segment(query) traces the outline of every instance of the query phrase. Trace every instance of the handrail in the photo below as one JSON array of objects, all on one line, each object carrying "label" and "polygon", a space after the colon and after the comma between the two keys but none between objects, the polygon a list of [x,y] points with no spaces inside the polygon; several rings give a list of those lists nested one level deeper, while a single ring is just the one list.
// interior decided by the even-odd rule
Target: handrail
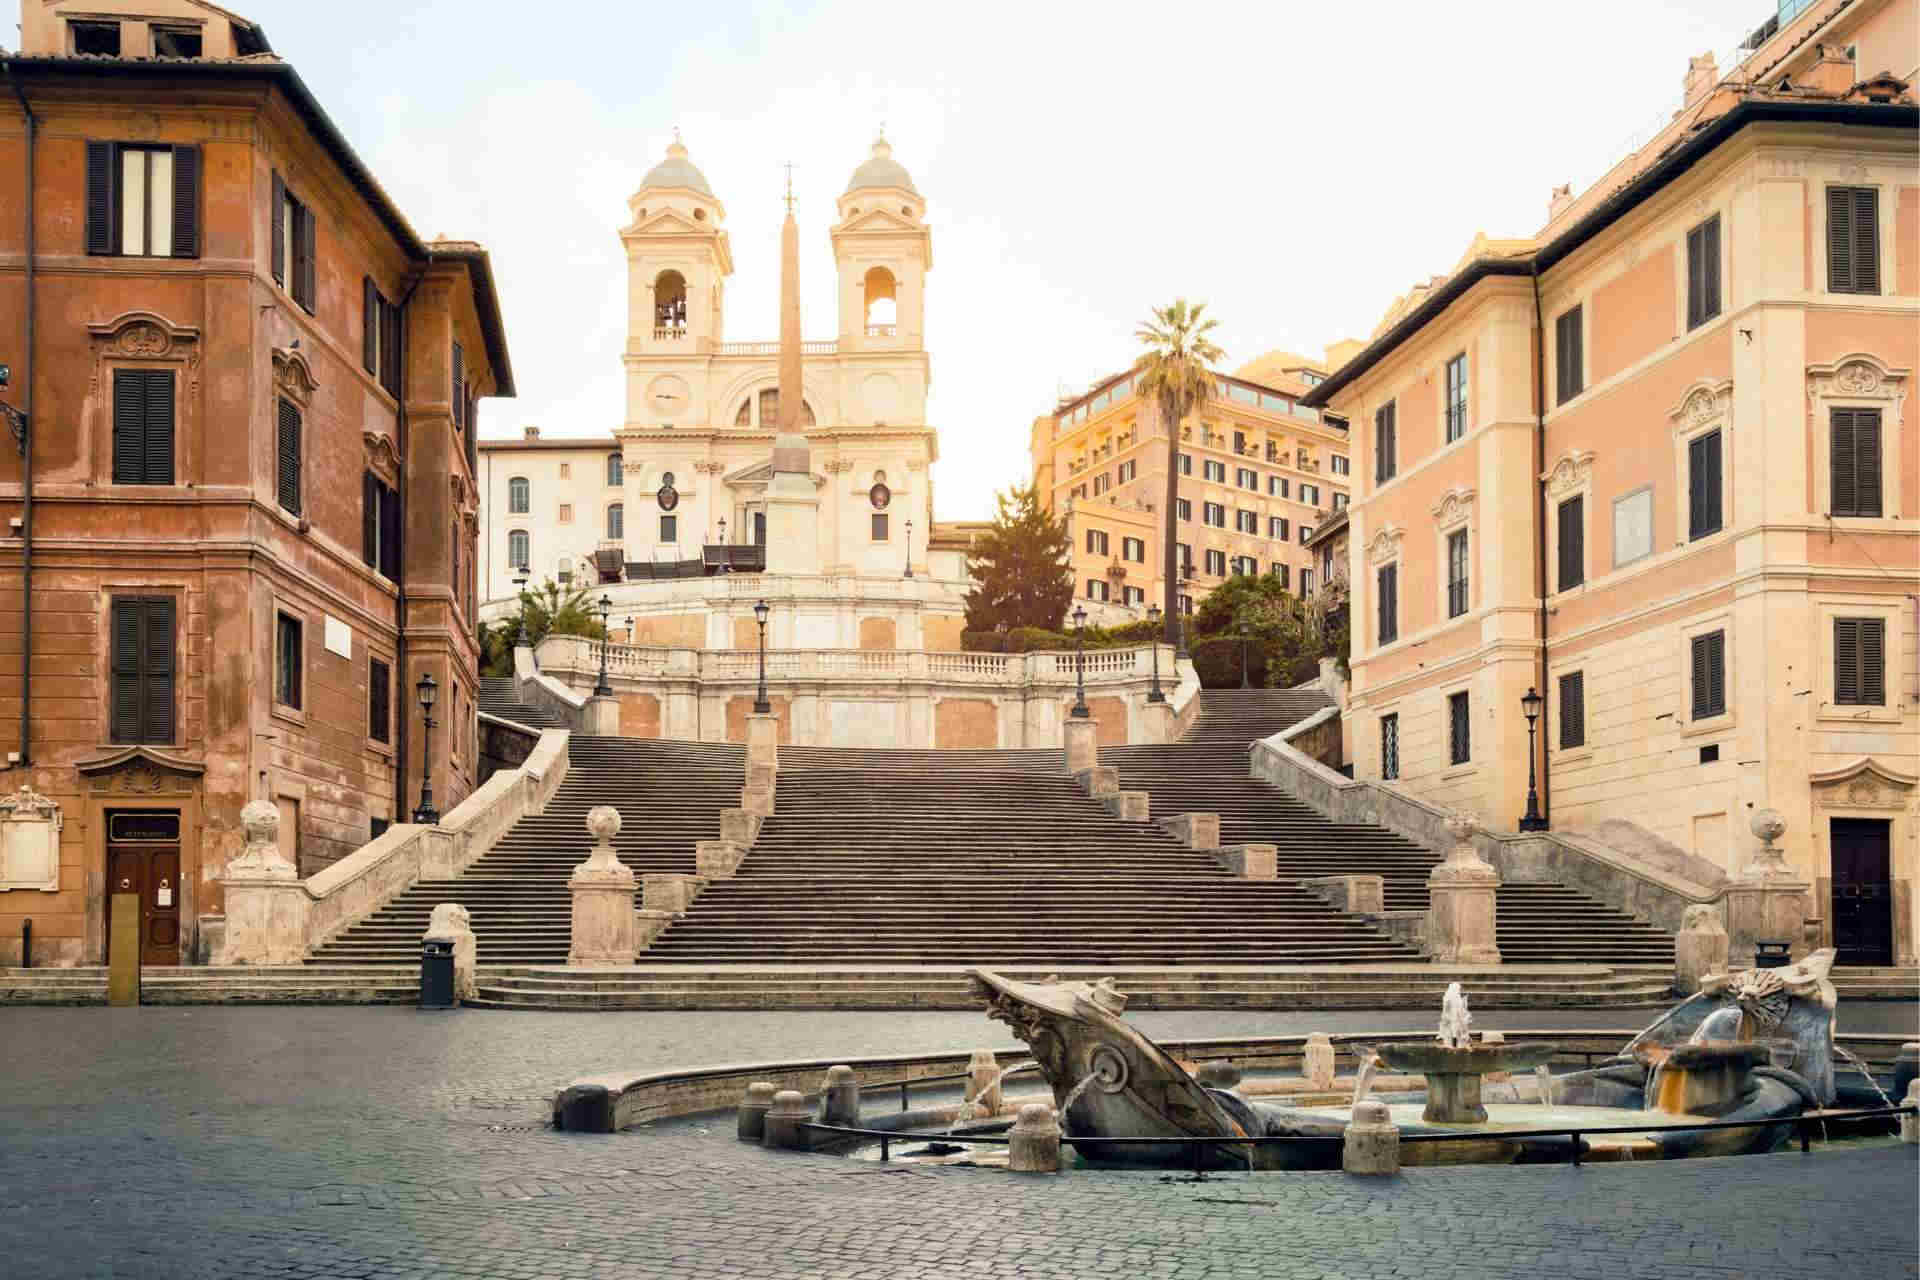
[{"label": "handrail", "polygon": [[[899,1088],[902,1112],[909,1110],[908,1099],[908,1090],[911,1085],[921,1084],[946,1083],[958,1080],[970,1080],[972,1076],[971,1070],[948,1074],[905,1078],[897,1080],[876,1082],[864,1085],[863,1089],[874,1090]],[[1002,1080],[1018,1075],[1032,1074],[1041,1070],[1037,1063],[1014,1066],[999,1074]]]}]

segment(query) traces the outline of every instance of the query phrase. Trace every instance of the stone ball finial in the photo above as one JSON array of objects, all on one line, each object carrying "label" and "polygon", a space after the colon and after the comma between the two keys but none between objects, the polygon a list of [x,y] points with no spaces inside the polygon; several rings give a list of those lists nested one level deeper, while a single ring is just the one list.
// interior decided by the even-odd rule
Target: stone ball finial
[{"label": "stone ball finial", "polygon": [[1481,824],[1475,816],[1465,811],[1454,811],[1448,813],[1443,820],[1445,828],[1456,844],[1467,842],[1480,828]]},{"label": "stone ball finial", "polygon": [[602,841],[610,840],[621,831],[623,824],[619,811],[614,806],[602,805],[591,808],[586,818],[587,831],[597,840]]},{"label": "stone ball finial", "polygon": [[1764,808],[1755,812],[1750,821],[1750,828],[1753,834],[1770,848],[1774,842],[1779,839],[1786,829],[1785,819],[1779,811],[1771,808]]},{"label": "stone ball finial", "polygon": [[242,807],[240,818],[248,846],[272,845],[277,844],[281,815],[276,805],[263,800],[253,800]]}]

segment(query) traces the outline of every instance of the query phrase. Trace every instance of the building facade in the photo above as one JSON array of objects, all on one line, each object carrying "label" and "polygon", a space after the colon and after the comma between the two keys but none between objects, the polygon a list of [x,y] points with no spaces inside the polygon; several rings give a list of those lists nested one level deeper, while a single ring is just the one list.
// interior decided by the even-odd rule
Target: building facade
[{"label": "building facade", "polygon": [[[1398,300],[1369,345],[1308,396],[1353,423],[1356,494],[1349,516],[1353,688],[1347,720],[1354,771],[1512,830],[1527,807],[1530,766],[1537,772],[1540,809],[1555,828],[1601,831],[1632,823],[1657,846],[1733,876],[1754,856],[1753,816],[1770,808],[1785,816],[1787,863],[1813,887],[1813,914],[1843,963],[1914,963],[1916,847],[1916,614],[1920,440],[1907,416],[1920,322],[1920,191],[1914,98],[1915,5],[1864,1],[1809,7],[1756,33],[1728,75],[1696,59],[1676,119],[1585,195],[1556,190],[1548,226],[1529,241],[1476,242],[1456,269]],[[1530,688],[1545,696],[1533,741],[1521,702]]]},{"label": "building facade", "polygon": [[[1180,426],[1180,497],[1175,511],[1179,562],[1185,569],[1179,595],[1186,612],[1232,574],[1274,573],[1300,595],[1312,592],[1317,575],[1306,545],[1318,524],[1345,507],[1350,491],[1348,440],[1344,424],[1300,402],[1325,371],[1322,365],[1288,353],[1273,353],[1218,381],[1214,399]],[[1156,405],[1136,394],[1136,372],[1131,369],[1106,379],[1033,422],[1031,436],[1032,480],[1044,505],[1064,519],[1071,538],[1075,596],[1097,622],[1120,622],[1144,617],[1148,605],[1163,605],[1167,437]]]},{"label": "building facade", "polygon": [[22,919],[33,919],[35,964],[101,963],[107,954],[112,893],[139,895],[142,960],[155,965],[201,959],[223,910],[222,875],[243,844],[239,810],[252,799],[278,805],[282,851],[304,876],[406,818],[422,782],[417,682],[431,675],[438,689],[430,775],[438,804],[450,807],[475,785],[477,404],[513,386],[488,256],[477,244],[420,241],[258,26],[196,0],[29,1],[22,53],[0,59],[0,361],[11,364],[15,385],[0,394],[30,422],[29,450],[0,449],[0,707],[20,721],[0,785],[59,805],[61,837],[53,866],[0,865],[0,963],[20,962]]}]

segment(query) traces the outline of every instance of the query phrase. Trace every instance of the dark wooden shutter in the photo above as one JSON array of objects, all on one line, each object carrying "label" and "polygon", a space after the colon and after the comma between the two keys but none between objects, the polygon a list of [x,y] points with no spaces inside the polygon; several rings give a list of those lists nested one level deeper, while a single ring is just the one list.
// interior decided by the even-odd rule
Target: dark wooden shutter
[{"label": "dark wooden shutter", "polygon": [[1861,701],[1860,659],[1860,619],[1836,619],[1834,625],[1835,653],[1835,702],[1844,705],[1858,705]]},{"label": "dark wooden shutter", "polygon": [[1716,430],[1689,441],[1689,538],[1695,539],[1714,533],[1722,527],[1722,504],[1721,433]]},{"label": "dark wooden shutter", "polygon": [[380,530],[381,484],[372,472],[363,472],[362,515],[363,563],[371,567],[377,566],[380,558],[379,534]]},{"label": "dark wooden shutter", "polygon": [[172,599],[161,597],[121,597],[112,602],[110,737],[117,743],[171,743],[174,738],[174,607]]},{"label": "dark wooden shutter", "polygon": [[390,700],[391,678],[389,665],[378,659],[369,658],[369,737],[375,741],[385,743],[390,742]]},{"label": "dark wooden shutter", "polygon": [[1397,639],[1397,564],[1381,568],[1378,575],[1379,597],[1378,635],[1380,643],[1385,644]]},{"label": "dark wooden shutter", "polygon": [[1853,292],[1879,294],[1877,214],[1878,210],[1878,193],[1876,188],[1854,188],[1851,195],[1853,210],[1851,231],[1853,236],[1852,254]]},{"label": "dark wooden shutter", "polygon": [[169,485],[174,483],[174,373],[169,370],[116,369],[113,377],[113,482],[120,484],[150,484]]},{"label": "dark wooden shutter", "polygon": [[172,148],[173,173],[172,218],[172,256],[178,258],[195,258],[200,256],[201,198],[201,152],[199,146],[179,145]]},{"label": "dark wooden shutter", "polygon": [[86,181],[85,222],[86,252],[91,255],[110,255],[114,253],[117,239],[115,218],[116,154],[117,148],[110,142],[88,141],[86,145]]},{"label": "dark wooden shutter", "polygon": [[288,512],[297,515],[301,514],[301,454],[300,450],[301,416],[297,407],[284,398],[277,401],[277,493],[279,505]]},{"label": "dark wooden shutter", "polygon": [[1885,705],[1885,621],[1878,618],[1841,618],[1834,621],[1835,657],[1835,702],[1842,705]]},{"label": "dark wooden shutter", "polygon": [[401,577],[401,559],[402,545],[399,495],[395,489],[381,485],[381,551],[380,572],[394,582],[399,582]]},{"label": "dark wooden shutter", "polygon": [[465,417],[464,361],[464,352],[461,344],[455,341],[452,345],[451,356],[451,379],[450,396],[454,426],[458,428],[464,427]]},{"label": "dark wooden shutter", "polygon": [[396,304],[387,303],[382,306],[383,327],[381,384],[398,399],[401,390],[400,375],[401,308]]},{"label": "dark wooden shutter", "polygon": [[379,353],[382,319],[379,295],[370,277],[363,277],[363,368],[370,373],[379,376]]},{"label": "dark wooden shutter", "polygon": [[146,385],[144,437],[144,459],[145,483],[163,485],[175,483],[174,464],[175,409],[175,373],[170,370],[145,370]]},{"label": "dark wooden shutter", "polygon": [[1691,693],[1691,719],[1700,720],[1723,714],[1725,710],[1724,632],[1717,631],[1693,637],[1691,643],[1692,688]]},{"label": "dark wooden shutter", "polygon": [[287,279],[286,260],[289,247],[286,243],[285,226],[286,191],[284,181],[278,173],[274,172],[271,177],[271,189],[270,212],[271,273],[274,280],[285,288]]},{"label": "dark wooden shutter", "polygon": [[1564,750],[1584,745],[1584,672],[1572,672],[1559,677],[1560,695],[1560,747]]},{"label": "dark wooden shutter", "polygon": [[1856,419],[1854,409],[1835,408],[1830,413],[1830,515],[1855,515],[1858,507],[1858,488],[1855,468],[1856,448]]},{"label": "dark wooden shutter", "polygon": [[300,238],[300,249],[298,258],[299,278],[296,290],[296,299],[308,312],[316,310],[315,276],[316,272],[316,218],[310,208],[298,206],[295,228]]},{"label": "dark wooden shutter", "polygon": [[175,637],[174,632],[174,602],[167,598],[151,598],[144,603],[144,672],[143,741],[163,744],[173,742],[175,737],[174,694]]},{"label": "dark wooden shutter", "polygon": [[110,738],[117,743],[139,742],[143,728],[141,712],[143,699],[142,640],[144,601],[136,599],[115,599],[112,606]]},{"label": "dark wooden shutter", "polygon": [[1582,584],[1584,580],[1584,495],[1577,495],[1560,503],[1558,509],[1558,549],[1559,589],[1564,591]]},{"label": "dark wooden shutter", "polygon": [[1719,216],[1715,216],[1689,231],[1687,239],[1688,273],[1688,327],[1695,327],[1720,313]]},{"label": "dark wooden shutter", "polygon": [[1877,517],[1882,514],[1881,459],[1881,411],[1865,409],[1834,409],[1831,421],[1830,469],[1832,477],[1832,514]]},{"label": "dark wooden shutter", "polygon": [[1860,676],[1861,702],[1870,705],[1884,705],[1886,701],[1885,688],[1885,623],[1883,619],[1863,619],[1860,623]]},{"label": "dark wooden shutter", "polygon": [[1583,307],[1577,306],[1560,315],[1556,323],[1556,351],[1557,403],[1564,403],[1580,394],[1583,388]]}]

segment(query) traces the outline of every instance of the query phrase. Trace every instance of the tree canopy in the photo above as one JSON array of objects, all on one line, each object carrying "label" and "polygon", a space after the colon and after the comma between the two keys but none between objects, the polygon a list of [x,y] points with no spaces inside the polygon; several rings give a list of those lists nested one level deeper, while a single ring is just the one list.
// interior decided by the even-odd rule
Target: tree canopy
[{"label": "tree canopy", "polygon": [[1192,648],[1196,669],[1205,687],[1229,687],[1241,684],[1242,629],[1248,638],[1245,646],[1248,683],[1264,687],[1289,687],[1315,678],[1320,658],[1331,657],[1345,663],[1348,643],[1345,585],[1340,579],[1324,585],[1306,599],[1291,593],[1274,574],[1231,576],[1199,603],[1192,619],[1195,637]]},{"label": "tree canopy", "polygon": [[513,649],[522,644],[534,647],[550,635],[584,636],[599,641],[606,635],[592,603],[590,586],[562,586],[549,577],[536,589],[520,591],[518,612],[490,626],[481,624],[478,634],[485,674],[491,676],[511,674]]},{"label": "tree canopy", "polygon": [[966,597],[966,630],[982,632],[1029,627],[1059,631],[1073,597],[1074,583],[1070,561],[1070,544],[1066,526],[1043,507],[1036,489],[1030,484],[996,494],[996,514],[991,526],[968,551],[974,586]]},{"label": "tree canopy", "polygon": [[1167,432],[1169,453],[1163,519],[1163,568],[1165,636],[1170,643],[1177,639],[1178,612],[1175,514],[1180,474],[1173,455],[1179,450],[1179,424],[1209,400],[1218,384],[1210,368],[1226,353],[1207,337],[1219,321],[1205,315],[1206,303],[1190,304],[1182,297],[1168,306],[1156,308],[1135,333],[1145,350],[1137,362],[1136,394],[1155,405]]}]

